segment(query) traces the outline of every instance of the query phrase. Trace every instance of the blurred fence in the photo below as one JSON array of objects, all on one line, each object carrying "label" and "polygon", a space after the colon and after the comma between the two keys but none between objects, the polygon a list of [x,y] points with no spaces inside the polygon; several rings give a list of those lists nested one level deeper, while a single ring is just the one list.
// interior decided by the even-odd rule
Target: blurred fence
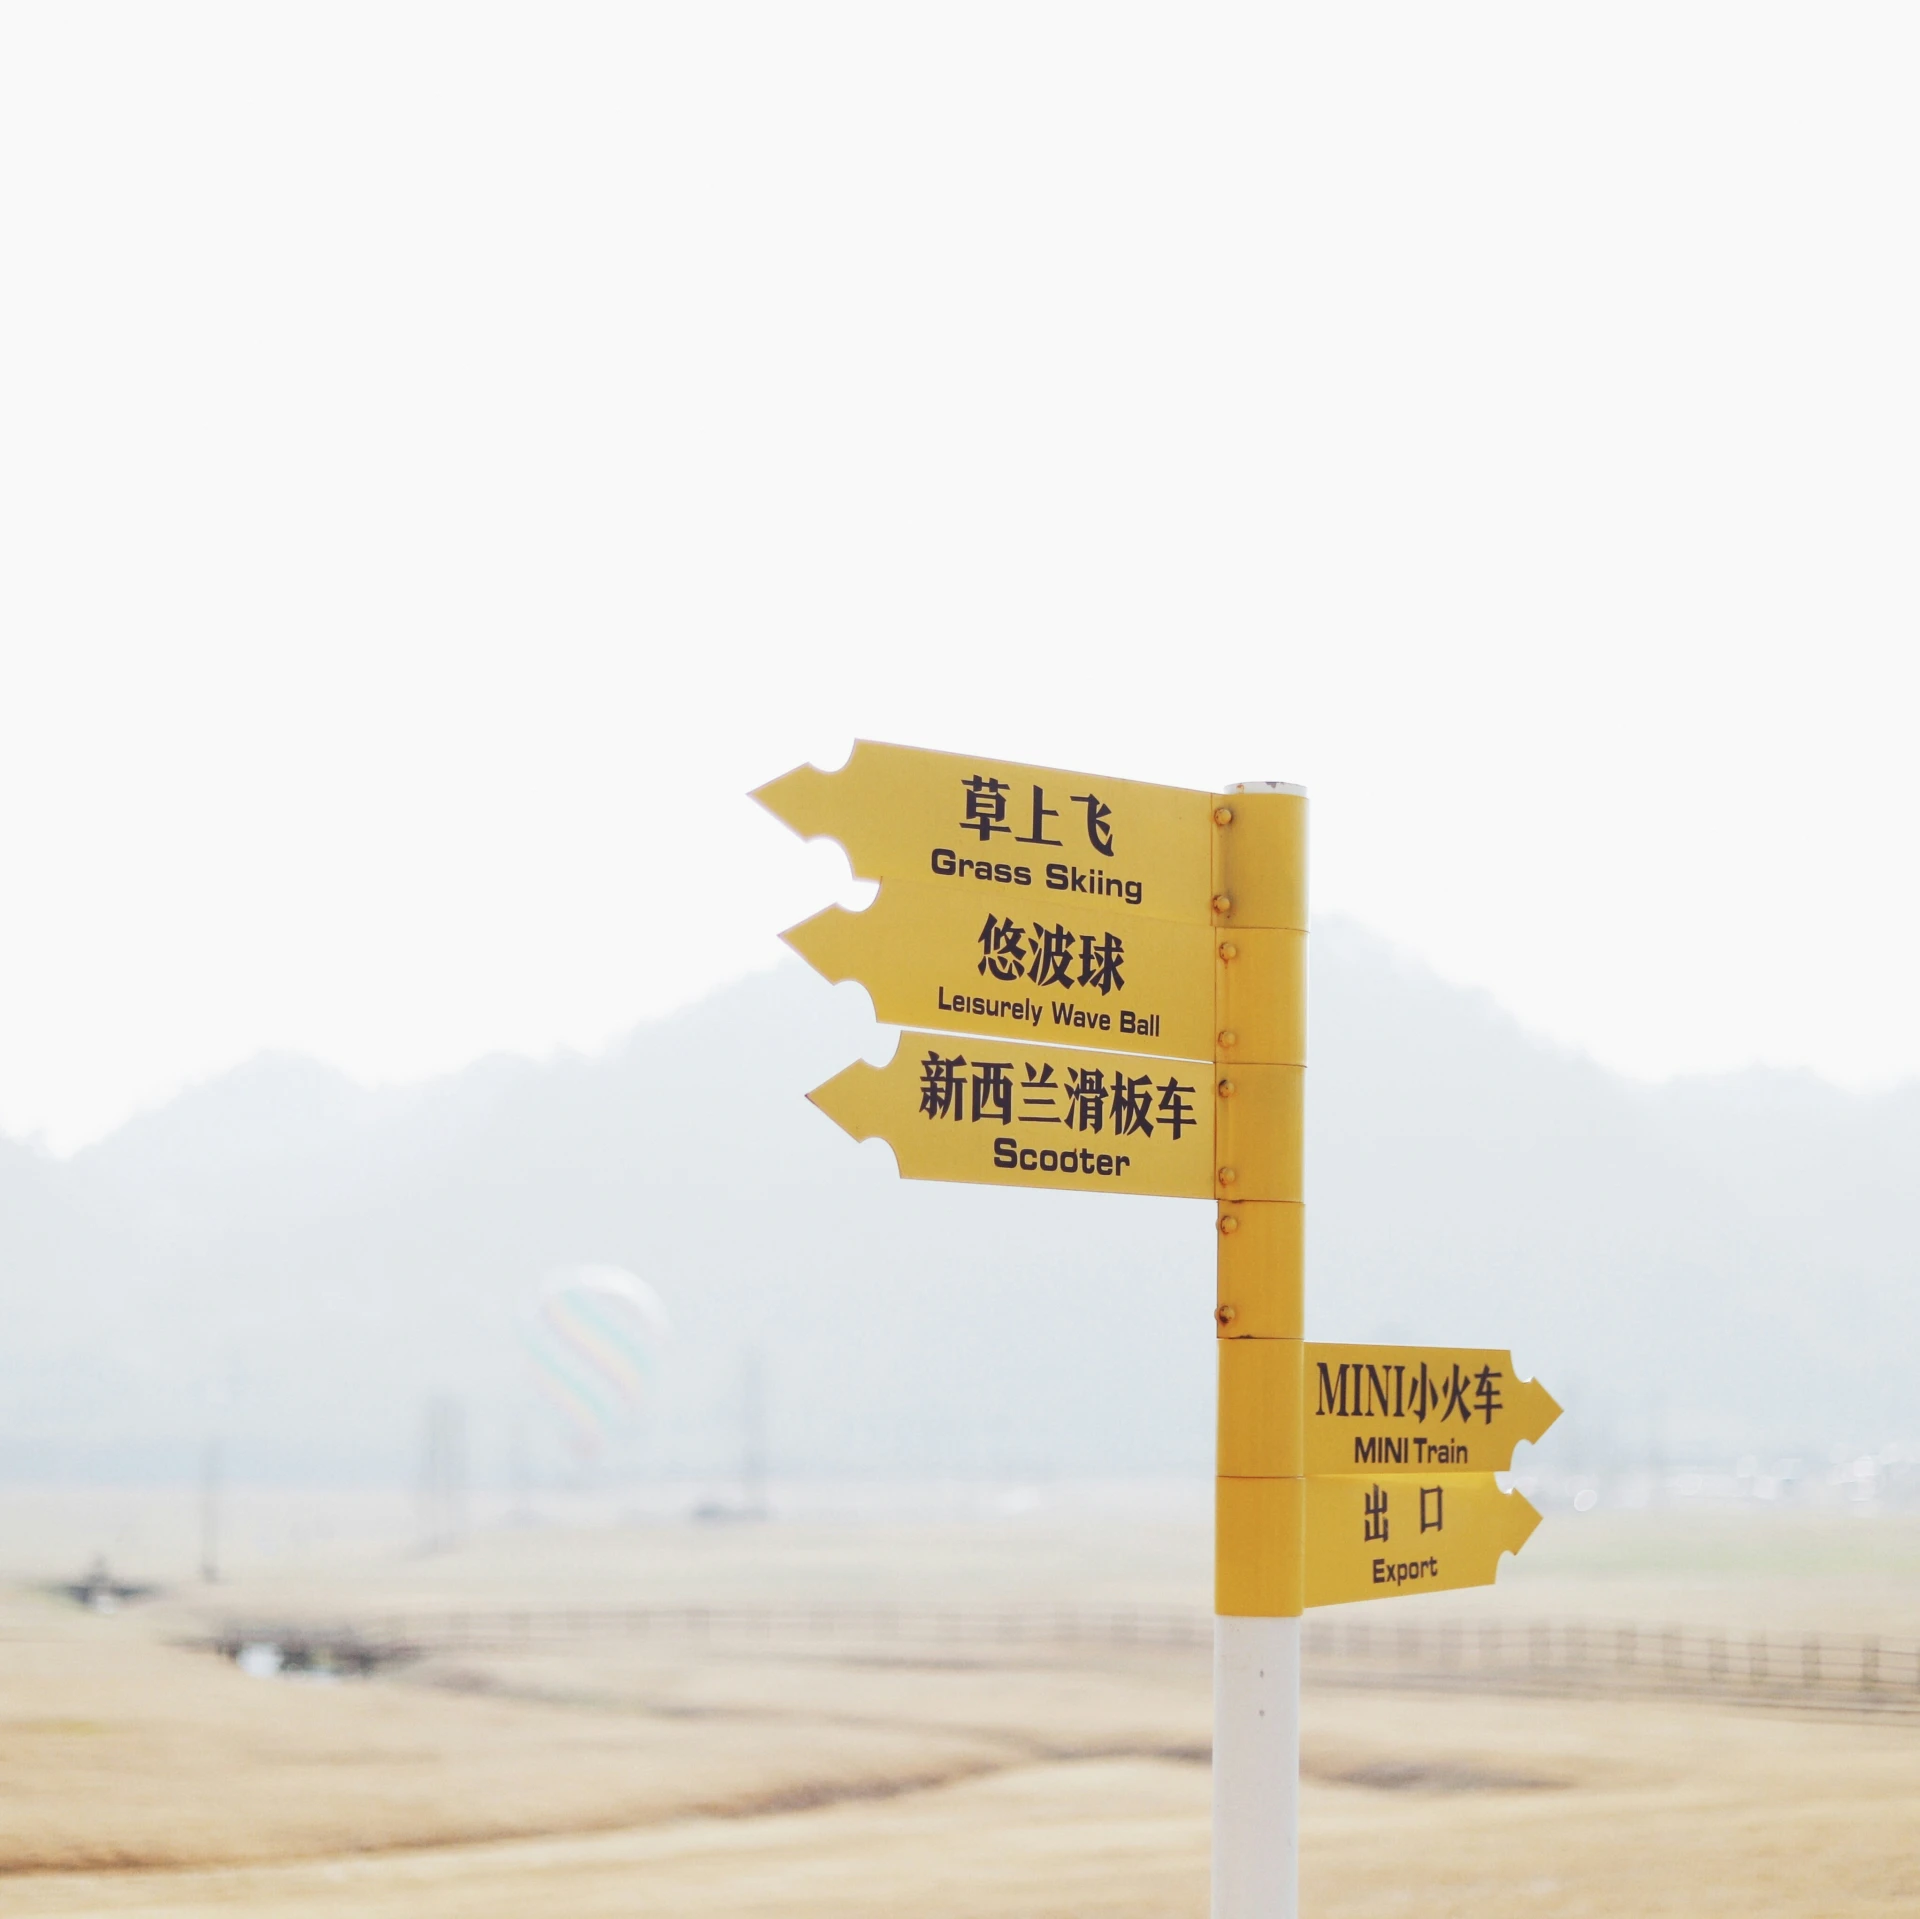
[{"label": "blurred fence", "polygon": [[1304,1630],[1303,1669],[1309,1683],[1432,1689],[1685,1698],[1796,1709],[1920,1712],[1920,1639],[1815,1632],[1747,1631],[1574,1620],[1396,1620],[1365,1616],[1357,1607],[1341,1615],[1312,1618]]},{"label": "blurred fence", "polygon": [[[1920,1713],[1920,1639],[1557,1620],[1403,1619],[1358,1607],[1308,1618],[1303,1631],[1303,1676],[1308,1685],[1703,1699],[1783,1708]],[[613,1640],[721,1650],[916,1655],[952,1650],[1179,1649],[1198,1654],[1211,1645],[1211,1617],[1186,1610],[1125,1607],[836,1606],[810,1607],[664,1607],[452,1610],[333,1622],[229,1621],[212,1637],[217,1650],[237,1658],[249,1647],[272,1647],[285,1668],[363,1672],[435,1654],[551,1651]]]}]

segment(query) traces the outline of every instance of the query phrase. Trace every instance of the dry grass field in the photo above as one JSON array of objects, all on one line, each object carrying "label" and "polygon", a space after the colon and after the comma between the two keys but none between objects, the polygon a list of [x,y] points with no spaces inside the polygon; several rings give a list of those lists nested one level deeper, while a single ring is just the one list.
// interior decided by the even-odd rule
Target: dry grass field
[{"label": "dry grass field", "polygon": [[[1207,1548],[1194,1514],[1093,1514],[1007,1524],[552,1528],[533,1537],[489,1533],[431,1560],[352,1540],[261,1558],[209,1603],[193,1586],[102,1616],[21,1583],[0,1602],[0,1913],[470,1919],[510,1915],[898,1915],[1198,1916],[1206,1911],[1208,1666],[1192,1646],[882,1641],[874,1636],[585,1634],[573,1642],[433,1653],[366,1679],[251,1678],[202,1643],[218,1611],[339,1616],[422,1605],[735,1602],[774,1593],[823,1605],[899,1597],[1197,1605]],[[1801,1716],[1685,1702],[1312,1688],[1306,1700],[1304,1887],[1309,1914],[1479,1916],[1501,1904],[1541,1915],[1920,1913],[1920,1715]],[[1837,1525],[1813,1516],[1764,1534],[1651,1520],[1565,1532],[1537,1567],[1473,1602],[1535,1611],[1606,1589],[1611,1616],[1820,1615],[1834,1628],[1913,1621],[1915,1534],[1895,1521]]]}]

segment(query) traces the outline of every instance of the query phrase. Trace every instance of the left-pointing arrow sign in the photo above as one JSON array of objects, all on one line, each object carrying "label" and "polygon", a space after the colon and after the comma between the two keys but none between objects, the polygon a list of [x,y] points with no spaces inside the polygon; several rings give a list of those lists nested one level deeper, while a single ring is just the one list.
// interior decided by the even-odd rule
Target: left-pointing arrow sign
[{"label": "left-pointing arrow sign", "polygon": [[1207,926],[1216,922],[1211,871],[1213,798],[1204,792],[862,741],[843,768],[828,774],[803,765],[755,790],[753,797],[804,838],[831,837],[844,846],[855,874],[866,879],[904,878],[939,886],[1019,912],[1041,898],[1063,909],[1097,904],[1124,919],[1151,918]]},{"label": "left-pointing arrow sign", "polygon": [[997,1185],[1203,1198],[1214,1192],[1214,1106],[1209,1069],[1189,1061],[1141,1058],[1000,1040],[979,1040],[908,1030],[885,1068],[858,1062],[816,1089],[809,1098],[855,1139],[884,1138],[904,1177]]},{"label": "left-pointing arrow sign", "polygon": [[1206,927],[1117,915],[1101,901],[993,900],[907,881],[887,880],[872,905],[856,913],[834,906],[784,933],[784,941],[831,981],[856,980],[870,992],[878,1018],[889,1023],[959,1031],[1196,1060],[1209,1059],[1213,1049],[1214,936]]}]

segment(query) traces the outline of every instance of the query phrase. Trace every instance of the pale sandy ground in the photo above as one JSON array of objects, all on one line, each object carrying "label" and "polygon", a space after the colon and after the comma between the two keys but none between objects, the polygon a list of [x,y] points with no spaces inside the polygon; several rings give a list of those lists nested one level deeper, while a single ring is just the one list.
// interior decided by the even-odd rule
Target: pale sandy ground
[{"label": "pale sandy ground", "polygon": [[[1208,1673],[1204,1653],[1143,1648],[642,1643],[610,1638],[538,1653],[443,1655],[385,1679],[329,1685],[253,1679],[182,1641],[205,1622],[197,1591],[101,1618],[25,1589],[0,1601],[0,1914],[413,1916],[726,1914],[785,1919],[851,1914],[1197,1916],[1206,1912]],[[1798,1719],[1720,1706],[1328,1691],[1308,1693],[1303,1877],[1309,1914],[1861,1914],[1920,1914],[1920,1719]],[[405,1603],[626,1603],[803,1595],[824,1603],[931,1594],[1184,1604],[1205,1554],[1203,1528],[1082,1516],[1061,1524],[671,1529],[484,1540],[436,1562],[348,1550],[281,1556],[219,1597],[252,1606],[318,1595],[322,1612]],[[1834,1630],[1917,1626],[1912,1529],[1809,1522],[1797,1532],[1685,1536],[1659,1524],[1588,1533],[1592,1556],[1478,1598],[1524,1615],[1565,1608],[1539,1595],[1608,1587],[1614,1614],[1796,1608]]]}]

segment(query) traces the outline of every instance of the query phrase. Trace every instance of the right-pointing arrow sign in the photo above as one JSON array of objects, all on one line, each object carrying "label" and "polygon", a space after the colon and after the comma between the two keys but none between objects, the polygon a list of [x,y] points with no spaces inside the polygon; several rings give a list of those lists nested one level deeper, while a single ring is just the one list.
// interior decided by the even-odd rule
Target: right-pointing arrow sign
[{"label": "right-pointing arrow sign", "polygon": [[1540,1515],[1521,1494],[1500,1492],[1493,1473],[1313,1476],[1306,1480],[1305,1604],[1310,1607],[1493,1584],[1501,1554],[1519,1551],[1540,1521]]},{"label": "right-pointing arrow sign", "polygon": [[1509,1470],[1517,1443],[1538,1441],[1562,1410],[1541,1384],[1517,1378],[1509,1351],[1308,1343],[1304,1355],[1305,1471],[1310,1475],[1364,1473],[1489,1473]]}]

